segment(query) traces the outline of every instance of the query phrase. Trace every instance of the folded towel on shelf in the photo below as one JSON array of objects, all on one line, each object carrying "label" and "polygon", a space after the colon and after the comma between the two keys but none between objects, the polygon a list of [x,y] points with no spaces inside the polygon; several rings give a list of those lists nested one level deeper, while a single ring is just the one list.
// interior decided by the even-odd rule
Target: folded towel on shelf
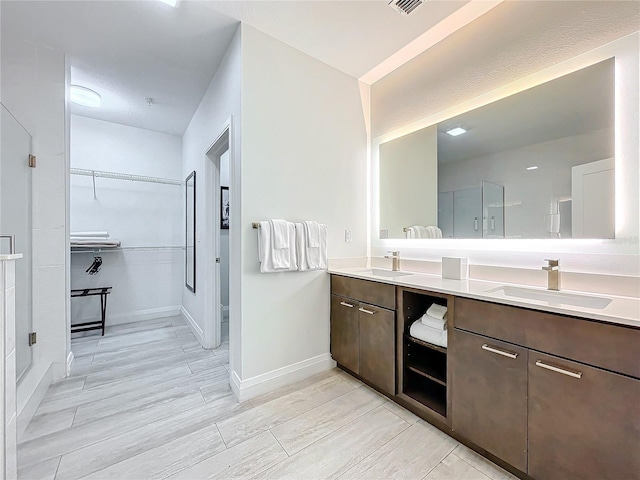
[{"label": "folded towel on shelf", "polygon": [[315,248],[320,247],[320,223],[313,221],[304,221],[305,228],[307,237],[306,245],[311,248]]},{"label": "folded towel on shelf", "polygon": [[[287,230],[290,247],[285,249],[273,249],[272,225],[270,221],[262,221],[258,230],[258,255],[260,263],[260,269],[261,273],[268,273],[294,271],[298,269],[295,237],[295,227],[292,223],[288,226]],[[274,262],[276,254],[279,258]]]},{"label": "folded towel on shelf", "polygon": [[95,248],[116,248],[121,246],[121,242],[117,239],[95,238],[86,238],[82,239],[74,238],[70,238],[70,247]]},{"label": "folded towel on shelf", "polygon": [[110,234],[106,231],[85,231],[83,232],[71,232],[70,235],[72,237],[89,237],[94,238],[92,237],[108,238]]},{"label": "folded towel on shelf", "polygon": [[410,326],[410,335],[413,337],[426,342],[446,348],[447,346],[447,329],[443,330],[432,328],[423,324],[421,320],[417,320]]},{"label": "folded towel on shelf", "polygon": [[270,220],[272,236],[272,245],[274,249],[287,249],[290,247],[289,238],[289,226],[290,222],[282,219],[274,219]]},{"label": "folded towel on shelf", "polygon": [[444,319],[446,315],[447,311],[447,307],[434,303],[428,308],[426,314],[437,319]]},{"label": "folded towel on shelf", "polygon": [[431,328],[442,330],[446,330],[447,326],[446,320],[433,317],[425,313],[421,318],[422,324]]},{"label": "folded towel on shelf", "polygon": [[298,258],[298,271],[321,270],[326,270],[328,265],[327,258],[327,226],[323,224],[318,224],[319,238],[319,247],[308,247],[308,230],[305,223],[295,223],[296,233],[296,247]]}]

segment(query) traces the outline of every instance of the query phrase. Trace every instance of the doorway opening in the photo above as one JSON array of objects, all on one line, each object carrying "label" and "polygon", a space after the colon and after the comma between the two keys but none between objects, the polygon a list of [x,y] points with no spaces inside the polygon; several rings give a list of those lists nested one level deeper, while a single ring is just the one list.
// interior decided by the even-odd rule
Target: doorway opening
[{"label": "doorway opening", "polygon": [[206,296],[207,311],[205,329],[205,348],[216,348],[229,341],[229,269],[230,181],[230,143],[229,136],[230,121],[223,128],[220,134],[206,153],[207,159],[205,163],[205,189],[208,193],[206,197],[207,206],[211,208],[212,214],[207,216],[207,228],[210,233],[207,247],[209,260],[208,271],[213,273],[212,282],[207,286],[210,290]]}]

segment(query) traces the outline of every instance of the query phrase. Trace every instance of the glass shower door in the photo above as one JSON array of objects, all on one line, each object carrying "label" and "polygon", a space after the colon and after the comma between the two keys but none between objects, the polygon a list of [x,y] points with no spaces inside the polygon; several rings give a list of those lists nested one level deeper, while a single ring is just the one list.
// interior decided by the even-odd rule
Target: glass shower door
[{"label": "glass shower door", "polygon": [[[28,163],[32,140],[31,136],[9,112],[1,103],[0,179],[0,233],[15,235],[15,252],[23,255],[22,259],[16,261],[15,271],[16,347],[16,379],[20,379],[32,363],[32,354],[28,335],[32,330],[32,173]],[[0,253],[8,253],[8,245],[4,240]]]}]

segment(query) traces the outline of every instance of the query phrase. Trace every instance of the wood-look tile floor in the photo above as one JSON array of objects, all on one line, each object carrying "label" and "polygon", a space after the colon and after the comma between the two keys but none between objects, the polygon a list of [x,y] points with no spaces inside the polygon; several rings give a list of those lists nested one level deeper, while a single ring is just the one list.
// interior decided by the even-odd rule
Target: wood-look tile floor
[{"label": "wood-look tile floor", "polygon": [[105,336],[86,336],[72,340],[75,360],[71,377],[52,385],[19,444],[19,480],[54,479],[206,479],[253,478],[270,479],[413,479],[498,480],[516,478],[336,368],[239,405],[229,387],[227,339],[218,350],[203,350],[180,317],[109,327]]}]

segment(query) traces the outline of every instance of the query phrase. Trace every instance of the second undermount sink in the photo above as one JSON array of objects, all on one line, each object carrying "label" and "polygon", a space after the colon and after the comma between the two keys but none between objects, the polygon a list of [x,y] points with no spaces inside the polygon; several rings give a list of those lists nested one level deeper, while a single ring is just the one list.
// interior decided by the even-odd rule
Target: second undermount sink
[{"label": "second undermount sink", "polygon": [[604,309],[611,303],[612,299],[606,297],[594,296],[583,294],[576,294],[532,288],[509,286],[503,286],[488,290],[487,293],[502,293],[506,296],[547,302],[552,305],[567,305],[598,309]]},{"label": "second undermount sink", "polygon": [[398,271],[394,271],[381,269],[371,268],[373,269],[368,269],[359,271],[359,273],[369,274],[378,276],[387,277],[398,277],[403,276],[414,275],[411,273]]}]

